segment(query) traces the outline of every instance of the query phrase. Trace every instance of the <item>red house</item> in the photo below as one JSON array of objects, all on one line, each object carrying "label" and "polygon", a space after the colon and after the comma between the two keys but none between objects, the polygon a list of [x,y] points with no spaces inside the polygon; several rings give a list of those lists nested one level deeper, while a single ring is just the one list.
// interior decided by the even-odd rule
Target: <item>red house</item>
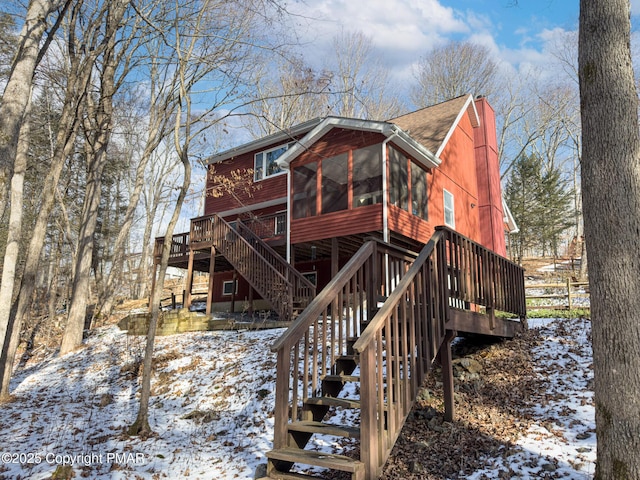
[{"label": "red house", "polygon": [[[222,177],[243,170],[253,170],[256,189],[249,194],[244,190],[232,195],[207,195],[204,215],[196,223],[215,214],[228,222],[242,222],[299,271],[320,290],[368,236],[417,252],[430,240],[436,226],[445,225],[501,255],[505,255],[504,217],[497,149],[494,111],[485,98],[474,99],[468,94],[385,122],[336,117],[316,119],[216,155],[210,159],[210,170]],[[223,258],[214,269],[208,303],[212,310],[246,309],[248,301],[258,309],[271,308],[236,268]],[[169,265],[208,272],[211,268],[209,245],[189,244],[188,234],[180,234]],[[210,175],[207,192],[214,189]],[[189,265],[189,250],[193,258]]]},{"label": "red house", "polygon": [[[253,172],[252,190],[239,189],[232,194],[207,196],[204,216],[192,219],[190,231],[172,237],[170,265],[188,269],[185,305],[189,306],[193,271],[209,272],[208,310],[270,309],[292,324],[272,348],[278,357],[273,451],[268,452],[267,478],[308,478],[297,470],[299,464],[349,471],[353,480],[377,479],[410,410],[420,385],[437,356],[442,364],[446,418],[453,418],[454,404],[450,343],[459,331],[509,337],[521,329],[525,313],[523,269],[505,259],[505,224],[514,225],[502,202],[494,113],[486,99],[465,95],[385,122],[336,117],[316,119],[214,156],[210,161],[209,191],[215,192],[218,179],[233,179],[243,172]],[[315,433],[356,438],[360,440],[359,456],[325,455],[304,448]],[[334,409],[359,409],[358,426],[323,423]],[[344,396],[344,387],[357,381],[358,398]],[[495,315],[496,310],[512,314],[514,320]],[[163,242],[156,240],[156,261]]]}]

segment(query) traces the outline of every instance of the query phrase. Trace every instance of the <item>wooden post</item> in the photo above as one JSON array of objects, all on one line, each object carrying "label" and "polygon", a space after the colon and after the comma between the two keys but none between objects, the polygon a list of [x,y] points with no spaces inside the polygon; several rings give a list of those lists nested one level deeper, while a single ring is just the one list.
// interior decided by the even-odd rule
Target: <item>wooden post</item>
[{"label": "wooden post", "polygon": [[149,303],[149,312],[151,312],[152,308],[152,306],[151,301],[153,297],[153,293],[155,289],[157,273],[158,265],[154,260],[153,269],[152,281],[149,300],[148,305]]},{"label": "wooden post", "polygon": [[206,311],[206,315],[211,315],[213,297],[214,283],[215,260],[215,256],[216,252],[215,247],[211,246],[211,251],[209,271],[209,279],[207,297]]},{"label": "wooden post", "polygon": [[339,270],[339,246],[337,237],[333,237],[331,240],[331,278],[333,279],[337,274]]},{"label": "wooden post", "polygon": [[571,279],[569,278],[567,278],[567,289],[568,305],[568,309],[571,310],[572,308],[571,288]]},{"label": "wooden post", "polygon": [[254,311],[254,290],[252,286],[250,286],[249,289],[249,296],[248,300],[249,302],[249,306],[248,313],[250,317],[253,317]]},{"label": "wooden post", "polygon": [[185,293],[183,303],[183,308],[189,309],[191,305],[191,294],[193,279],[193,266],[195,251],[190,248],[189,253],[187,276],[185,284]]},{"label": "wooden post", "polygon": [[237,270],[234,269],[232,280],[232,290],[231,303],[231,307],[230,309],[231,313],[234,313],[235,309],[236,287],[237,277]]},{"label": "wooden post", "polygon": [[383,440],[383,432],[378,431],[378,415],[384,415],[384,412],[377,412],[376,400],[378,395],[375,389],[375,352],[371,344],[360,354],[361,370],[361,391],[361,446],[361,461],[365,464],[366,478],[371,479],[379,477],[381,443]]},{"label": "wooden post", "polygon": [[454,389],[454,382],[452,362],[451,345],[452,340],[457,336],[457,331],[447,330],[445,336],[444,340],[440,348],[439,353],[440,361],[442,369],[442,378],[445,410],[444,417],[445,421],[452,422],[455,414]]},{"label": "wooden post", "polygon": [[283,346],[277,353],[277,368],[275,400],[274,415],[274,449],[280,449],[286,447],[288,434],[287,427],[289,419],[289,386],[291,371],[290,349]]}]

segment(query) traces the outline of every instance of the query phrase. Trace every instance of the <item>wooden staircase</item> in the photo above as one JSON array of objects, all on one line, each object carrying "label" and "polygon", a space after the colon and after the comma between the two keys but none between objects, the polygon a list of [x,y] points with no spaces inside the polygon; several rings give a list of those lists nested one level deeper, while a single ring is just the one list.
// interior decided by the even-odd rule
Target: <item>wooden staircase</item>
[{"label": "wooden staircase", "polygon": [[[480,323],[469,330],[511,337],[522,325],[521,321],[496,319],[495,310],[513,313],[522,319],[526,316],[523,271],[516,265],[449,229],[440,228],[418,256],[374,240],[366,242],[271,348],[277,355],[277,377],[273,451],[267,452],[267,479],[301,479],[322,478],[322,469],[348,472],[353,480],[370,480],[378,478],[415,400],[416,395],[437,356],[442,364],[446,419],[453,420],[454,410],[450,341],[456,336],[456,329],[465,328],[469,321]],[[316,450],[313,439],[321,436],[359,441],[359,447],[337,453]],[[345,415],[346,410],[360,415]]]},{"label": "wooden staircase", "polygon": [[249,228],[238,220],[233,226],[217,215],[214,215],[191,220],[190,247],[193,251],[214,247],[247,281],[263,299],[267,300],[283,321],[290,321],[311,302],[316,292],[315,286]]}]

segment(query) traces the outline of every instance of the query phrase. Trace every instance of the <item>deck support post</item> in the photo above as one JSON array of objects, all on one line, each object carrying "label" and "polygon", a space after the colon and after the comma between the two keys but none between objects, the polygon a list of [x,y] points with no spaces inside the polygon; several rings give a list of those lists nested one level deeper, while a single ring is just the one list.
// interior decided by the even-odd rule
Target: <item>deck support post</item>
[{"label": "deck support post", "polygon": [[215,262],[215,257],[216,251],[214,246],[211,247],[211,252],[209,270],[209,278],[207,295],[206,312],[206,316],[211,315],[212,304],[213,298],[214,280]]},{"label": "deck support post", "polygon": [[189,253],[188,267],[185,287],[185,291],[183,301],[183,308],[189,309],[191,306],[191,295],[193,280],[193,267],[195,251],[190,248]]},{"label": "deck support post", "polygon": [[331,278],[334,278],[337,274],[339,270],[339,247],[338,238],[334,237],[331,240]]},{"label": "deck support post", "polygon": [[234,313],[235,311],[236,289],[238,274],[237,270],[234,269],[233,273],[232,282],[232,288],[231,305],[230,309],[231,313]]},{"label": "deck support post", "polygon": [[155,289],[158,266],[158,263],[154,260],[153,266],[153,270],[151,287],[149,299],[149,312],[151,312],[153,306],[151,302],[152,302],[153,297]]},{"label": "deck support post", "polygon": [[439,353],[440,361],[442,369],[442,378],[444,398],[444,405],[445,409],[444,416],[444,420],[448,422],[452,422],[455,414],[454,391],[454,382],[452,361],[451,344],[452,340],[457,336],[457,331],[446,330],[445,338],[440,348]]}]

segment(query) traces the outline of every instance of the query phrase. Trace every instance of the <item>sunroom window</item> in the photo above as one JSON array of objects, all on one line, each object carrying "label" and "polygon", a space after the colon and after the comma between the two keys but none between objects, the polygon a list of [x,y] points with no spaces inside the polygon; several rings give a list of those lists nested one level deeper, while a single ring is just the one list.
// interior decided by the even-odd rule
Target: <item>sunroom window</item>
[{"label": "sunroom window", "polygon": [[316,215],[317,177],[317,162],[313,162],[293,168],[293,218],[295,219],[308,217]]},{"label": "sunroom window", "polygon": [[382,201],[382,173],[381,148],[379,144],[359,149],[353,151],[353,206],[356,207],[381,203]]},{"label": "sunroom window", "polygon": [[390,198],[390,203],[395,206],[403,209],[409,212],[409,207],[408,203],[409,197],[408,172],[408,162],[406,156],[397,150],[389,147],[389,154],[390,176],[389,184],[390,190],[389,194]]},{"label": "sunroom window", "polygon": [[322,187],[322,213],[324,214],[348,209],[348,154],[344,153],[334,157],[328,158],[322,160],[322,178],[321,183]]},{"label": "sunroom window", "polygon": [[411,194],[412,214],[428,221],[427,194],[427,178],[426,171],[421,168],[420,166],[413,162],[411,162]]}]

